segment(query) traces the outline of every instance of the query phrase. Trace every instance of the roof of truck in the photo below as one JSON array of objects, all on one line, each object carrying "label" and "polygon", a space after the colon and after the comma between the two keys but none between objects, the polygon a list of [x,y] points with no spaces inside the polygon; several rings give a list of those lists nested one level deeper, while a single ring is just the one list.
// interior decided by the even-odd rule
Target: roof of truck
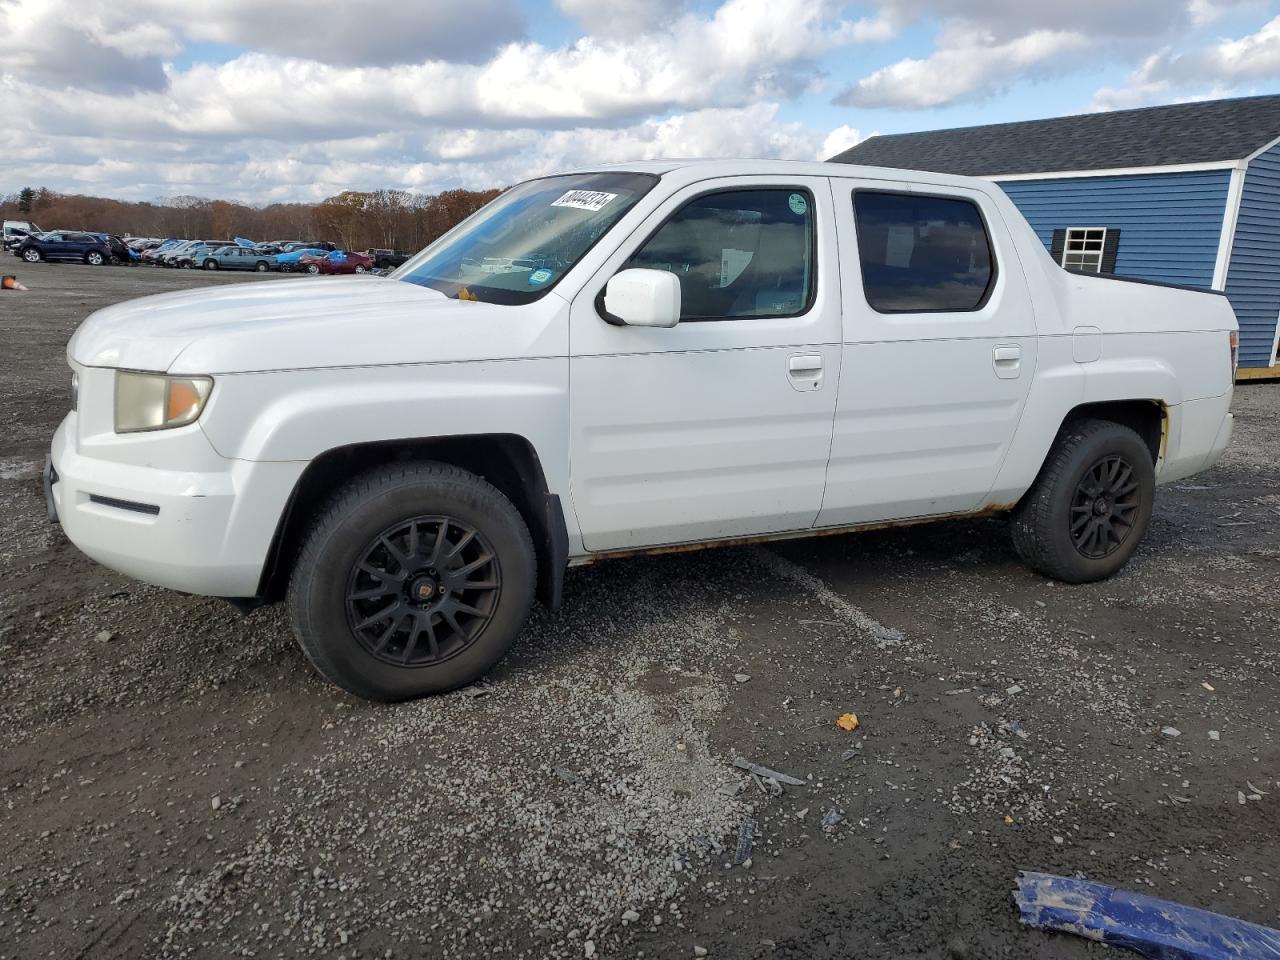
[{"label": "roof of truck", "polygon": [[764,176],[775,177],[789,176],[859,178],[878,180],[904,180],[942,185],[975,186],[974,178],[910,169],[887,169],[883,166],[814,161],[799,161],[768,159],[662,159],[594,165],[566,172],[575,174],[601,172],[628,172],[656,174],[660,176],[673,175],[690,182],[718,177]]}]

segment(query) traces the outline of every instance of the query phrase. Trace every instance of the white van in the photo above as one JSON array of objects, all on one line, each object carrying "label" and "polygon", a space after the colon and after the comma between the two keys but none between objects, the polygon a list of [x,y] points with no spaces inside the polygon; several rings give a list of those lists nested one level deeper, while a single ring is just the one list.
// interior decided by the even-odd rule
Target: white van
[{"label": "white van", "polygon": [[3,235],[2,248],[8,250],[16,247],[29,235],[43,232],[40,227],[29,221],[5,220],[3,224]]}]

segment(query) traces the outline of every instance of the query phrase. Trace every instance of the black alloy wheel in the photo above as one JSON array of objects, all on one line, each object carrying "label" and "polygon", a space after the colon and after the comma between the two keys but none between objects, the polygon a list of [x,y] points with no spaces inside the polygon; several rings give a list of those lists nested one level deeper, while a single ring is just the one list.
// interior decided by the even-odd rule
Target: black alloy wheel
[{"label": "black alloy wheel", "polygon": [[1080,554],[1090,559],[1101,559],[1119,549],[1133,530],[1140,505],[1140,486],[1132,466],[1120,455],[1111,455],[1100,460],[1087,470],[1076,487],[1070,511],[1070,530],[1073,544]]},{"label": "black alloy wheel", "polygon": [[367,548],[350,570],[346,594],[347,623],[360,645],[375,658],[396,666],[418,667],[439,664],[468,648],[485,630],[498,607],[503,577],[496,552],[483,533],[463,521],[447,516],[421,516],[386,529]]},{"label": "black alloy wheel", "polygon": [[1150,522],[1154,503],[1156,452],[1151,444],[1128,425],[1095,418],[1080,418],[1064,423],[1033,484],[1014,509],[1010,528],[1015,548],[1025,563],[1043,574],[1070,583],[1094,582],[1113,575],[1127,562],[1141,542]]}]

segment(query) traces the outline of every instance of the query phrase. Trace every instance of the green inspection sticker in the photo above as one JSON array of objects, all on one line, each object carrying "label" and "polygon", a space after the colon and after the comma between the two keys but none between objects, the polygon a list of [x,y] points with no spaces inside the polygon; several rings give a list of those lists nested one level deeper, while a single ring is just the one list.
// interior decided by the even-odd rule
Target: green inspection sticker
[{"label": "green inspection sticker", "polygon": [[793,193],[789,196],[788,203],[790,208],[793,213],[797,215],[804,215],[807,211],[807,203],[806,198],[802,195],[797,193]]}]

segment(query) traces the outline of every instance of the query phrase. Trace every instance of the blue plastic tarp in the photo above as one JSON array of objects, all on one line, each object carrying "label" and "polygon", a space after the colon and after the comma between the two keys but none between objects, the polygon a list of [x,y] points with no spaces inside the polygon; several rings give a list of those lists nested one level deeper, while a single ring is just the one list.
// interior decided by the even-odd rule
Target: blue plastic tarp
[{"label": "blue plastic tarp", "polygon": [[1041,929],[1071,933],[1117,947],[1126,948],[1152,960],[1280,960],[1280,931],[1200,909],[1121,890],[1099,883],[1033,872],[1022,872],[1014,896],[1024,924]]},{"label": "blue plastic tarp", "polygon": [[251,247],[255,246],[255,242],[239,237],[234,237],[233,239],[236,245],[243,247]]}]

